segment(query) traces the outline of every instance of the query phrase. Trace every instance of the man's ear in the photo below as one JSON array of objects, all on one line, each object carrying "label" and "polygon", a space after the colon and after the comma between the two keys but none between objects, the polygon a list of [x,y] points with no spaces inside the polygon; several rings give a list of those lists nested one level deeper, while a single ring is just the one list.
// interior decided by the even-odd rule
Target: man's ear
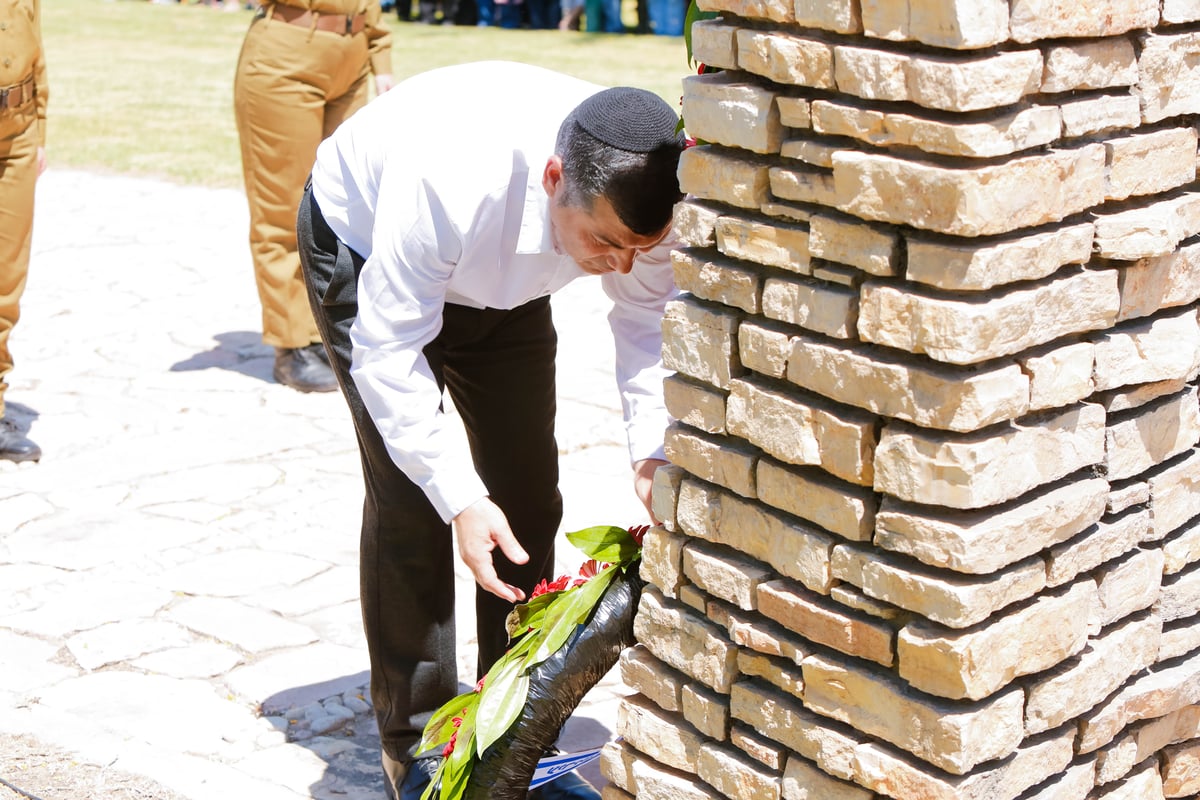
[{"label": "man's ear", "polygon": [[553,199],[562,184],[563,178],[563,165],[561,157],[557,155],[552,155],[548,159],[544,169],[543,178],[543,186],[548,196]]}]

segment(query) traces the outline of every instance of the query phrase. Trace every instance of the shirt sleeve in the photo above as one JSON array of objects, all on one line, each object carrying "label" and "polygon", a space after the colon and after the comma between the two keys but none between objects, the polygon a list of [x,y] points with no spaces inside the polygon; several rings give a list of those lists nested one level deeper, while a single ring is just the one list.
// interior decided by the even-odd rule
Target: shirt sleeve
[{"label": "shirt sleeve", "polygon": [[663,444],[665,431],[671,420],[663,399],[663,382],[669,373],[662,363],[662,320],[666,304],[679,294],[674,282],[670,251],[679,246],[678,240],[671,236],[648,253],[638,256],[630,273],[623,275],[612,272],[601,277],[605,292],[615,302],[608,318],[615,342],[615,375],[622,402],[631,463],[650,458],[665,459]]},{"label": "shirt sleeve", "polygon": [[[372,239],[373,247],[359,278],[359,312],[351,329],[352,353],[351,375],[394,463],[423,491],[446,523],[488,492],[474,468],[462,420],[443,413],[442,392],[422,350],[440,333],[446,289],[462,248],[462,238],[427,185],[404,180],[390,182],[409,189],[381,189]],[[411,190],[412,196],[396,195]]]}]

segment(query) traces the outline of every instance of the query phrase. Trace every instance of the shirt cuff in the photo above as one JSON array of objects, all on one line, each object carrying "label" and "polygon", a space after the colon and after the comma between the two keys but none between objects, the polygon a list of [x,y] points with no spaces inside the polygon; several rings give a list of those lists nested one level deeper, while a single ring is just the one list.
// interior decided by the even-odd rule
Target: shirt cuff
[{"label": "shirt cuff", "polygon": [[490,494],[479,477],[472,470],[469,475],[441,476],[423,487],[424,492],[444,522],[449,523],[460,513],[471,505]]}]

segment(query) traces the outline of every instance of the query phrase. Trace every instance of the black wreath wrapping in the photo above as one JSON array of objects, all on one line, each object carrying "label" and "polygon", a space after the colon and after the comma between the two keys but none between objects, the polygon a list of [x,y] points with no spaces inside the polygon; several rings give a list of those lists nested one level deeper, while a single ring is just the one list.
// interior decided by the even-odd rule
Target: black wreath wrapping
[{"label": "black wreath wrapping", "polygon": [[624,649],[634,645],[633,621],[643,584],[638,574],[640,559],[632,562],[624,572],[615,575],[587,621],[579,626],[565,645],[531,672],[528,696],[524,707],[506,733],[489,746],[471,772],[463,794],[464,800],[524,800],[538,762],[555,743],[563,726],[589,690],[612,669]]}]

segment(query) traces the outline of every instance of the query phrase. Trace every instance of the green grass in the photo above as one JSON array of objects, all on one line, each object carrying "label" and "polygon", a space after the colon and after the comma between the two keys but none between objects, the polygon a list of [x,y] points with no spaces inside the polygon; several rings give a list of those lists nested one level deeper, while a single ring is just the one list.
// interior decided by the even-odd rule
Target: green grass
[{"label": "green grass", "polygon": [[[48,153],[51,166],[163,178],[182,183],[219,187],[241,187],[241,171],[232,106],[232,82],[241,42],[252,15],[249,11],[225,12],[200,5],[158,5],[140,0],[53,0],[42,3],[43,35],[49,72]],[[394,72],[399,79],[434,67],[473,60],[506,59],[538,64],[605,85],[637,85],[656,92],[677,108],[683,76],[688,72],[682,37],[615,35],[401,24],[389,13],[386,18],[393,33]]]}]

